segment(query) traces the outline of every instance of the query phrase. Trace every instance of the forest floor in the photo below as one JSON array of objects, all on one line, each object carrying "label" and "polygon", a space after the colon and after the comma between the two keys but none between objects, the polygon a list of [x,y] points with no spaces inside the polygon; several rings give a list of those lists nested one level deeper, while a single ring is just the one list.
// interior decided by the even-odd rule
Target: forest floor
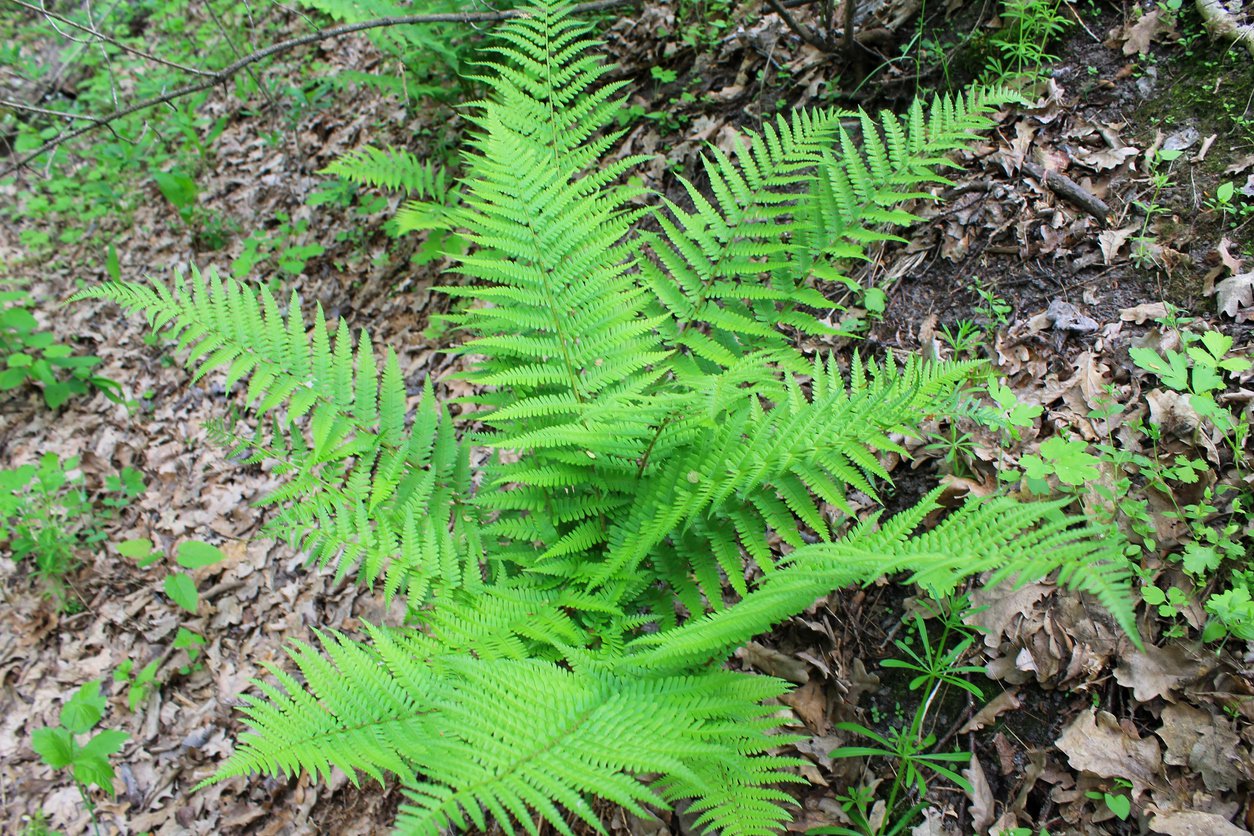
[{"label": "forest floor", "polygon": [[[1205,35],[1192,7],[1063,4],[1071,20],[1026,107],[1006,110],[916,212],[922,220],[875,249],[838,319],[852,336],[806,348],[986,359],[1032,421],[1009,440],[966,413],[934,422],[905,459],[892,458],[893,502],[904,506],[940,481],[948,503],[1005,490],[1066,495],[1089,515],[1113,517],[1138,549],[1141,650],[1090,601],[1045,582],[976,591],[942,638],[924,601],[894,579],[832,596],[738,652],[733,664],[781,676],[798,686],[784,701],[807,736],[794,831],[849,825],[850,787],[882,799],[903,765],[893,758],[833,758],[836,749],[867,741],[837,724],[855,722],[886,735],[920,717],[932,752],[968,752],[963,787],[929,774],[925,796],[908,786],[897,809],[867,803],[874,823],[914,834],[1093,833],[1227,836],[1254,832],[1254,606],[1241,611],[1241,591],[1252,589],[1251,442],[1238,434],[1254,415],[1254,351],[1254,61]],[[369,591],[304,566],[299,552],[258,535],[266,514],[252,505],[280,483],[265,466],[240,466],[208,439],[205,424],[229,406],[220,380],[191,382],[137,320],[104,303],[57,305],[75,290],[116,274],[130,280],[191,264],[231,267],[289,288],[397,350],[413,393],[428,375],[448,394],[460,394],[438,320],[449,301],[432,290],[447,259],[435,243],[384,232],[397,198],[334,191],[320,169],[366,142],[437,153],[453,145],[465,126],[454,106],[435,100],[410,104],[372,84],[307,82],[277,99],[215,89],[197,116],[218,135],[203,143],[194,209],[181,218],[150,177],[122,185],[140,195],[129,212],[96,217],[82,234],[63,234],[82,219],[39,203],[44,173],[27,170],[0,180],[0,275],[27,282],[41,327],[103,361],[97,372],[122,384],[129,406],[87,393],[51,410],[34,384],[0,393],[0,468],[70,456],[97,508],[110,478],[132,467],[146,485],[112,510],[56,591],[20,561],[0,560],[0,831],[87,833],[92,827],[74,782],[40,762],[29,741],[81,683],[103,679],[110,704],[102,725],[129,733],[116,762],[116,795],[94,794],[101,832],[226,834],[373,833],[385,829],[400,798],[392,787],[237,779],[192,792],[231,749],[240,694],[310,628],[397,618]],[[697,156],[707,142],[729,149],[735,133],[795,107],[823,105],[900,109],[916,91],[969,81],[987,61],[992,5],[951,2],[891,26],[903,3],[882,3],[861,26],[884,33],[856,64],[805,44],[765,5],[694,4],[725,12],[713,29],[675,7],[650,1],[608,14],[600,25],[636,116],[614,155],[649,154],[639,173],[648,188],[682,200],[679,173],[700,180]],[[226,560],[193,572],[201,604],[189,615],[163,594],[164,564],[140,569],[116,544],[145,537],[167,552],[188,537],[218,545]],[[275,79],[395,70],[369,39],[353,35],[284,55],[263,72]],[[909,673],[882,663],[958,647],[975,690],[911,691]],[[682,814],[647,822],[607,809],[603,822],[612,833],[684,833]],[[25,38],[27,53],[58,61],[63,45],[49,28]],[[135,671],[157,661],[152,685],[128,708],[125,662]],[[274,8],[279,33],[305,33],[307,20]],[[174,640],[186,628],[207,640],[196,654]],[[1049,184],[1042,169],[1066,175],[1075,190]],[[1200,367],[1217,368],[1214,387],[1199,384]]]}]

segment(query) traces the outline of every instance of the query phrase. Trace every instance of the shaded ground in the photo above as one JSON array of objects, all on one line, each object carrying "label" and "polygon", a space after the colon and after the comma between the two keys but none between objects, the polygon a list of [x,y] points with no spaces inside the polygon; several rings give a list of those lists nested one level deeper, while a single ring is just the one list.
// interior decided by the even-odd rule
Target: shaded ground
[{"label": "shaded ground", "polygon": [[[124,279],[189,263],[226,265],[242,251],[247,231],[306,220],[291,241],[322,246],[292,281],[305,297],[398,349],[411,387],[448,371],[443,335],[431,318],[446,302],[432,291],[441,261],[412,240],[394,241],[379,229],[397,201],[307,204],[326,178],[315,172],[365,142],[430,149],[446,145],[461,125],[449,108],[407,108],[364,85],[327,90],[319,105],[280,113],[218,93],[203,108],[225,124],[201,181],[200,206],[234,232],[210,252],[201,227],[175,223],[155,187],[131,218],[104,219],[98,235],[62,245],[30,247],[28,229],[68,222],[34,217],[0,228],[0,264],[45,303],[39,317],[63,339],[104,358],[104,374],[123,383],[139,406],[132,412],[97,395],[49,411],[33,387],[0,396],[0,448],[8,467],[51,453],[81,456],[81,470],[94,491],[123,466],[143,472],[148,489],[107,524],[108,544],[143,536],[167,548],[187,536],[216,542],[229,559],[198,574],[203,606],[195,618],[182,617],[160,592],[160,575],[137,569],[107,545],[87,553],[69,583],[70,613],[17,563],[2,561],[4,606],[0,613],[0,736],[3,828],[18,833],[38,811],[65,833],[87,832],[88,821],[73,784],[37,762],[28,740],[79,683],[109,676],[124,660],[159,661],[158,687],[131,713],[116,683],[106,724],[132,735],[118,759],[118,796],[97,798],[103,830],[127,833],[368,833],[380,831],[401,799],[392,789],[237,780],[191,794],[229,749],[238,695],[289,638],[305,638],[311,626],[393,618],[372,595],[301,567],[297,553],[257,536],[266,514],[248,506],[278,484],[263,466],[240,467],[207,440],[204,427],[228,402],[219,382],[190,386],[134,321],[103,305],[53,306],[79,284],[105,279],[104,244],[115,247]],[[963,158],[943,201],[916,207],[924,220],[859,270],[858,280],[886,292],[882,316],[871,316],[851,297],[845,325],[864,319],[865,340],[838,348],[986,357],[1038,419],[1011,445],[966,418],[939,418],[911,462],[892,462],[897,490],[888,502],[904,508],[942,477],[951,499],[998,490],[998,477],[1057,433],[1140,453],[1151,446],[1132,427],[1139,416],[1162,432],[1155,453],[1201,456],[1209,484],[1249,482],[1248,446],[1236,454],[1153,407],[1157,383],[1129,360],[1129,346],[1168,349],[1180,339],[1161,302],[1181,306],[1195,329],[1217,328],[1234,338],[1233,356],[1250,356],[1252,302],[1246,297],[1219,313],[1214,286],[1251,265],[1254,182],[1254,70],[1245,54],[1223,53],[1203,37],[1189,9],[1171,29],[1156,5],[1135,11],[1086,6],[1058,49],[1062,57],[1030,107],[1002,115],[996,129]],[[932,781],[912,833],[995,833],[1021,826],[1061,833],[1241,834],[1254,829],[1250,748],[1254,738],[1254,651],[1237,637],[1202,645],[1202,591],[1173,618],[1145,606],[1140,652],[1092,604],[1042,583],[974,593],[981,626],[961,662],[985,669],[969,677],[982,694],[946,688],[928,704],[934,751],[971,751],[967,793],[945,780]],[[678,199],[703,141],[720,144],[778,110],[820,103],[898,105],[916,89],[915,62],[893,62],[852,93],[857,70],[800,42],[774,14],[740,11],[713,39],[693,48],[658,34],[688,32],[671,7],[651,4],[608,25],[607,43],[644,118],[627,133],[618,152],[654,155],[641,172],[648,186]],[[904,587],[889,584],[835,594],[738,654],[736,664],[789,678],[799,686],[786,702],[811,738],[796,748],[809,762],[795,830],[847,824],[847,788],[890,785],[899,763],[831,757],[834,749],[865,742],[835,724],[856,721],[882,734],[910,720],[923,700],[903,673],[880,665],[923,643],[904,621],[922,606]],[[1163,498],[1134,478],[1127,495],[1148,499],[1159,542],[1141,558],[1147,581],[1187,586],[1175,559],[1189,539],[1163,512],[1168,505],[1198,501],[1193,487]],[[948,17],[929,9],[923,28],[959,82],[981,65],[987,48],[958,34],[990,31],[991,15],[968,6]],[[309,57],[364,71],[387,66],[368,41],[349,38],[268,71],[293,73]],[[1112,210],[1107,220],[1088,215],[1024,170],[1025,161],[1064,173]],[[607,809],[604,821],[616,833],[684,832],[684,816],[646,823]],[[914,17],[861,62],[877,68],[916,33]],[[1251,375],[1246,371],[1228,380],[1226,405],[1250,418]],[[171,645],[179,625],[209,639],[199,665]],[[1232,521],[1248,564],[1250,521],[1228,506],[1215,511],[1216,526]],[[1224,181],[1237,184],[1230,210],[1207,205]],[[1072,492],[1090,514],[1101,510],[1094,484]],[[937,61],[920,67],[926,87],[946,76]],[[959,345],[950,337],[965,320],[979,337]],[[0,197],[17,200],[21,181],[0,184]],[[1182,154],[1166,163],[1154,151],[1178,146]],[[864,26],[894,18],[890,3]],[[1093,417],[1113,402],[1120,417]]]}]

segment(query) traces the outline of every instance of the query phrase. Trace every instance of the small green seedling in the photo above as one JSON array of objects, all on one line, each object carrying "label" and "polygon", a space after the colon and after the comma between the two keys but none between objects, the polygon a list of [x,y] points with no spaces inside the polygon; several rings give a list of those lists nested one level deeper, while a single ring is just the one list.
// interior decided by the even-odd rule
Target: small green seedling
[{"label": "small green seedling", "polygon": [[107,700],[100,694],[101,680],[85,683],[61,708],[58,726],[37,729],[32,733],[31,746],[46,764],[54,769],[69,769],[82,799],[90,814],[94,830],[99,833],[94,804],[87,789],[94,784],[113,796],[114,769],[109,760],[109,756],[119,751],[129,735],[125,732],[106,729],[99,731],[83,744],[78,743],[78,736],[88,734],[102,720]]},{"label": "small green seedling", "polygon": [[[199,608],[199,595],[194,578],[184,572],[169,570],[163,581],[163,589],[172,602],[194,616]],[[225,557],[217,547],[199,541],[189,540],[180,543],[176,550],[174,559],[178,566],[184,569],[193,570],[216,564]],[[162,560],[165,555],[161,550],[155,549],[152,542],[146,538],[138,538],[123,542],[116,547],[123,556],[133,559],[139,568],[147,568]],[[198,661],[205,638],[196,632],[180,626],[173,642],[173,650],[187,650],[188,664],[180,667],[180,672],[186,675],[199,668]]]},{"label": "small green seedling", "polygon": [[116,668],[113,674],[113,681],[118,684],[127,684],[127,701],[128,707],[132,712],[147,699],[157,685],[156,676],[161,659],[153,660],[132,677],[134,669],[134,660],[127,659]]},{"label": "small green seedling", "polygon": [[46,406],[58,410],[71,396],[85,392],[94,386],[115,402],[121,402],[121,386],[114,381],[91,372],[102,360],[93,355],[74,355],[72,347],[58,342],[52,332],[39,331],[37,321],[29,307],[29,298],[24,291],[2,291],[0,295],[0,354],[0,392],[15,389],[29,382],[39,384]]},{"label": "small green seedling", "polygon": [[[194,615],[198,609],[199,597],[195,582],[191,576],[183,572],[171,571],[164,577],[163,586],[166,595],[181,608]],[[225,557],[220,550],[209,544],[198,541],[184,541],[177,547],[175,561],[180,567],[193,570],[218,563]],[[117,547],[119,553],[134,560],[139,568],[146,568],[160,561],[164,555],[161,551],[155,549],[152,542],[146,538],[138,538],[122,542]]]},{"label": "small green seedling", "polygon": [[[1091,799],[1102,801],[1108,810],[1121,821],[1126,821],[1131,813],[1131,798],[1124,792],[1110,792],[1088,791],[1085,796]],[[1116,789],[1125,790],[1131,788],[1131,783],[1123,779],[1116,779]]]},{"label": "small green seedling", "polygon": [[1023,456],[1020,460],[1028,490],[1033,494],[1042,495],[1049,493],[1048,477],[1053,475],[1061,485],[1077,487],[1100,478],[1099,458],[1087,452],[1088,446],[1084,441],[1057,435],[1044,440],[1039,447],[1039,455],[1031,454]]}]

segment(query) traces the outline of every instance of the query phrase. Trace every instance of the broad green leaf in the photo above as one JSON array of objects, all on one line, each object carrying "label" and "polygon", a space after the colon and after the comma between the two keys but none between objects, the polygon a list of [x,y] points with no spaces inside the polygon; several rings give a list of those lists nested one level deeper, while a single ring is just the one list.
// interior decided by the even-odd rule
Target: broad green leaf
[{"label": "broad green leaf", "polygon": [[86,754],[80,750],[73,761],[73,768],[75,779],[85,785],[95,784],[113,795],[112,781],[115,775],[113,768],[105,757],[94,754]]},{"label": "broad green leaf", "polygon": [[197,610],[199,598],[195,583],[191,577],[182,573],[172,573],[165,578],[164,589],[167,595],[179,606],[189,612],[194,614]]},{"label": "broad green leaf", "polygon": [[63,705],[60,714],[60,721],[62,726],[75,734],[85,733],[97,724],[103,715],[107,700],[100,694],[101,680],[85,683],[72,698]]},{"label": "broad green leaf", "polygon": [[223,553],[216,547],[203,542],[191,540],[180,543],[177,549],[176,561],[180,566],[190,569],[194,569],[215,564],[224,559]]},{"label": "broad green leaf", "polygon": [[71,763],[74,755],[74,747],[72,735],[69,731],[63,728],[39,728],[32,733],[31,744],[34,751],[39,754],[44,763],[56,769],[63,768]]},{"label": "broad green leaf", "polygon": [[120,750],[125,742],[129,737],[128,733],[119,730],[105,729],[99,732],[80,748],[80,752],[88,755],[104,758]]},{"label": "broad green leaf", "polygon": [[116,546],[120,554],[134,560],[140,568],[144,568],[158,561],[161,557],[161,553],[155,550],[151,541],[146,538],[137,538],[122,542]]}]

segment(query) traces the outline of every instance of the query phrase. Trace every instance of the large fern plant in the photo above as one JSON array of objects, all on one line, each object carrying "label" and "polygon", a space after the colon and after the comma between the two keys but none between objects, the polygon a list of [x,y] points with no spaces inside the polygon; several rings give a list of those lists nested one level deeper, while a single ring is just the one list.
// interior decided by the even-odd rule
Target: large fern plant
[{"label": "large fern plant", "polygon": [[[459,431],[427,383],[414,404],[395,355],[317,315],[309,328],[295,296],[285,310],[267,291],[195,271],[172,286],[114,282],[83,292],[144,311],[155,328],[177,338],[197,376],[220,369],[261,419],[244,434],[224,422],[217,432],[256,459],[277,459],[289,481],[275,497],[276,529],[318,558],[408,601],[408,624],[369,627],[362,638],[325,630],[289,651],[300,675],[275,667],[242,709],[249,731],[211,781],[257,772],[399,779],[407,797],[397,831],[434,834],[496,820],[509,831],[545,823],[566,834],[573,816],[600,831],[595,796],[636,811],[687,802],[703,828],[731,834],[773,833],[787,820],[790,797],[779,784],[798,780],[772,700],[788,688],[780,680],[722,669],[729,651],[839,587],[902,571],[937,594],[976,572],[1023,579],[1052,573],[1096,596],[1131,630],[1124,565],[1092,528],[1048,503],[1022,504],[1007,498],[971,502],[920,534],[936,494],[897,516],[855,519],[850,491],[873,497],[888,477],[880,458],[971,372],[972,364],[854,360],[843,372],[832,357],[807,357],[792,346],[796,333],[828,334],[825,282],[841,280],[841,266],[911,216],[898,207],[940,176],[946,154],[988,123],[983,113],[1007,97],[990,91],[912,107],[904,118],[827,110],[803,111],[745,135],[732,156],[712,147],[702,162],[708,191],[686,183],[687,201],[650,206],[625,176],[639,160],[605,161],[622,101],[584,28],[550,0],[536,0],[530,14],[503,25],[481,68],[489,96],[475,103],[460,192],[447,217],[472,244],[444,291],[466,301],[457,318],[478,431]],[[473,446],[493,451],[484,469],[471,467]]]}]

